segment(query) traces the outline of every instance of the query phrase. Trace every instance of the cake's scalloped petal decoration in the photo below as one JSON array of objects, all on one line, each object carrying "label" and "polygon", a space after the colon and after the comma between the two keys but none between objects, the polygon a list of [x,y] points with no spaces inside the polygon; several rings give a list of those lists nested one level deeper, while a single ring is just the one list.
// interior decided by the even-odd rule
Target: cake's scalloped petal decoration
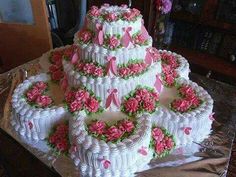
[{"label": "cake's scalloped petal decoration", "polygon": [[108,91],[109,95],[106,100],[106,108],[110,107],[112,102],[119,108],[120,106],[120,102],[118,98],[118,90],[116,89],[109,89]]}]

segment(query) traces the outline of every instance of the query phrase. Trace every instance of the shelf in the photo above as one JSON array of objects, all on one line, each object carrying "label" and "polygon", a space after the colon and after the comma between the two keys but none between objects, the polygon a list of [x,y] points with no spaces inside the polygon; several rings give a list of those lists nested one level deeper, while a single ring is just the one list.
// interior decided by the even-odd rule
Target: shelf
[{"label": "shelf", "polygon": [[175,52],[185,57],[190,63],[198,65],[206,69],[211,70],[223,75],[227,76],[236,80],[236,65],[232,64],[229,63],[220,58],[210,54],[204,53],[197,51],[185,48],[183,48],[175,46],[171,46],[170,49]]},{"label": "shelf", "polygon": [[180,12],[174,12],[171,14],[171,18],[177,20],[183,21],[191,23],[200,24],[198,25],[203,25],[216,28],[223,30],[226,30],[231,32],[236,33],[236,24],[229,23],[216,20],[210,20],[206,18],[198,16],[199,15],[194,15],[188,12],[182,11],[178,11]]}]

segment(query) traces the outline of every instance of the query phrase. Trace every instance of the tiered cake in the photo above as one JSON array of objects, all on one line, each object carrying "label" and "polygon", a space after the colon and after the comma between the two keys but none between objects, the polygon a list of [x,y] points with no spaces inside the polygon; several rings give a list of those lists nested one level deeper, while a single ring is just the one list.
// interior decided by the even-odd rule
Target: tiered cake
[{"label": "tiered cake", "polygon": [[[183,146],[194,141],[200,141],[211,132],[213,101],[206,91],[195,83],[189,80],[189,65],[186,59],[175,53],[163,50],[158,50],[152,47],[152,40],[144,26],[141,14],[137,9],[129,8],[125,5],[119,6],[111,6],[105,4],[99,8],[93,5],[87,14],[84,27],[75,35],[73,46],[55,50],[45,57],[49,57],[52,64],[48,69],[52,80],[59,82],[65,93],[66,108],[50,107],[50,97],[43,98],[47,84],[39,82],[48,80],[48,75],[40,75],[30,78],[18,87],[13,96],[13,125],[20,131],[21,135],[30,137],[44,139],[45,135],[57,120],[62,120],[67,108],[67,114],[72,113],[69,119],[69,137],[71,145],[70,154],[76,165],[84,176],[129,176],[149,162],[153,156],[160,158],[166,156],[177,146]],[[32,124],[36,126],[34,131]],[[35,119],[40,120],[39,124]]]}]

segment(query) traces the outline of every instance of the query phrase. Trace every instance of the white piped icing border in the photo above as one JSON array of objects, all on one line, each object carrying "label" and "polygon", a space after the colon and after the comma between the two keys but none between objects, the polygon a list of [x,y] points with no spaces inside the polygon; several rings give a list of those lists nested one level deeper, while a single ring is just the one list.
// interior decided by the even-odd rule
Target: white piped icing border
[{"label": "white piped icing border", "polygon": [[12,118],[11,123],[15,130],[19,132],[20,134],[28,139],[33,140],[42,140],[46,138],[54,125],[60,121],[66,119],[68,114],[65,108],[61,107],[53,106],[49,108],[35,108],[29,105],[26,100],[22,97],[26,90],[34,83],[39,81],[43,81],[45,82],[50,80],[50,76],[44,73],[34,76],[33,76],[26,80],[22,83],[18,85],[18,86],[14,91],[12,98],[12,102],[13,114]]},{"label": "white piped icing border", "polygon": [[[109,95],[108,90],[111,89],[117,89],[118,91],[118,98],[121,102],[124,95],[125,97],[129,92],[133,90],[139,85],[147,86],[150,87],[154,87],[154,84],[156,80],[156,74],[160,74],[161,72],[161,62],[158,62],[148,68],[148,71],[147,71],[141,75],[136,77],[132,77],[126,80],[119,77],[113,77],[113,78],[108,76],[95,78],[85,76],[81,76],[79,73],[75,71],[72,64],[71,63],[64,60],[63,63],[64,70],[68,78],[69,85],[72,87],[77,87],[81,85],[85,86],[88,89],[92,91],[97,97],[101,98],[102,102],[101,102],[103,107],[105,107],[105,103],[108,96]],[[110,111],[115,111],[119,110],[113,104],[110,108]]]},{"label": "white piped icing border", "polygon": [[129,60],[134,59],[144,60],[146,55],[146,49],[152,46],[152,40],[151,36],[148,40],[148,45],[140,46],[141,45],[136,45],[132,48],[125,48],[123,47],[119,49],[115,50],[110,50],[96,44],[84,44],[82,45],[77,43],[78,39],[77,38],[77,33],[76,33],[74,39],[74,43],[79,47],[80,53],[79,51],[80,58],[82,61],[89,62],[95,62],[100,64],[101,65],[106,65],[107,61],[107,59],[106,61],[107,56],[115,56],[116,58],[116,64],[125,64],[129,62]]},{"label": "white piped icing border", "polygon": [[164,52],[169,54],[175,56],[179,64],[179,67],[175,69],[177,73],[180,76],[178,77],[184,78],[188,80],[189,78],[189,73],[191,72],[190,69],[189,64],[187,60],[187,59],[180,55],[174,52],[169,51],[165,50],[159,50],[160,53],[164,53]]},{"label": "white piped icing border", "polygon": [[[152,155],[152,151],[148,147],[150,142],[151,134],[151,129],[152,125],[151,120],[149,114],[144,114],[137,118],[137,127],[134,134],[123,140],[123,141],[116,144],[112,143],[107,143],[101,140],[96,139],[89,135],[85,128],[85,124],[86,114],[82,111],[72,119],[70,119],[70,139],[76,150],[72,152],[71,156],[76,166],[79,166],[82,175],[89,176],[128,176],[137,169],[136,162],[143,161],[140,163],[140,167],[150,161]],[[100,160],[104,158],[110,162],[109,168],[105,169]],[[145,156],[139,153],[139,149],[143,147],[147,147],[147,155]]]},{"label": "white piped icing border", "polygon": [[[213,101],[210,95],[201,87],[192,81],[181,78],[177,80],[177,84],[186,84],[191,86],[195,90],[197,94],[203,102],[199,107],[191,111],[184,113],[175,112],[161,104],[157,111],[156,111],[152,117],[154,124],[167,129],[175,138],[177,147],[184,146],[193,142],[200,142],[208,136],[210,132],[211,128],[212,120],[208,117],[211,115],[213,108]],[[189,134],[185,133],[186,128],[191,128]]]}]

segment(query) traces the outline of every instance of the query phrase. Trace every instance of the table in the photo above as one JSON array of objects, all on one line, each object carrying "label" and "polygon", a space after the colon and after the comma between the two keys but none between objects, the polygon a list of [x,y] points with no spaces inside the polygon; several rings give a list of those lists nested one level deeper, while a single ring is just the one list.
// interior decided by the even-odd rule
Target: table
[{"label": "table", "polygon": [[[45,165],[30,153],[26,150],[18,143],[12,138],[8,135],[2,130],[0,128],[0,154],[1,160],[7,171],[9,176],[26,177],[55,177],[60,176],[55,170],[51,169]],[[215,102],[214,106],[214,110],[217,110],[216,117],[220,116],[224,117],[223,122],[229,119],[232,120],[229,125],[235,127],[236,113],[236,88],[232,86],[210,79],[204,77],[196,74],[191,74],[190,78],[206,89],[213,98]],[[236,164],[235,160],[232,156],[231,165],[229,169],[228,177],[236,176]],[[217,174],[212,176],[226,176],[225,170],[217,172]],[[1,97],[0,106],[0,116],[3,107],[4,97]],[[236,156],[235,149],[235,145],[232,154],[233,155]],[[0,88],[0,95],[1,93],[1,86]]]}]

